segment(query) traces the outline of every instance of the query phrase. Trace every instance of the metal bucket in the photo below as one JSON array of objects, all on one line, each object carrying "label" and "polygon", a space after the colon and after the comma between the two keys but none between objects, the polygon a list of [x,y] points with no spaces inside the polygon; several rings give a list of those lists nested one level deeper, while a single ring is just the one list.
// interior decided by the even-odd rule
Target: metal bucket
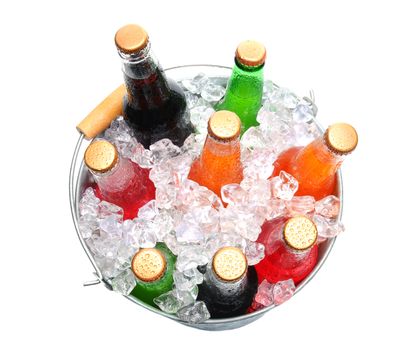
[{"label": "metal bucket", "polygon": [[[84,240],[80,232],[78,224],[79,210],[78,204],[82,194],[87,186],[91,181],[91,177],[82,160],[84,151],[86,147],[83,147],[83,135],[80,135],[74,153],[72,160],[69,178],[69,190],[70,206],[74,224],[79,240],[91,263],[95,271],[96,280],[84,283],[84,286],[88,286],[103,283],[105,287],[111,290],[110,280],[103,276]],[[191,327],[206,330],[227,330],[241,327],[253,322],[275,307],[273,305],[252,313],[236,317],[221,319],[210,319],[202,323],[192,324],[184,322],[174,315],[168,314],[147,304],[140,300],[130,295],[125,298],[155,313]],[[201,72],[205,73],[207,76],[222,79],[224,84],[229,77],[232,69],[228,67],[212,65],[188,65],[170,68],[165,70],[168,76],[178,81],[184,79],[191,78]],[[297,287],[296,292],[301,291],[304,287],[316,274],[320,270],[332,248],[335,242],[336,238],[332,238],[320,244],[319,249],[319,258],[316,266],[309,276],[304,279]],[[338,173],[337,194],[340,199],[341,204],[339,218],[341,220],[343,198],[342,183],[342,179],[340,171]],[[318,125],[322,131],[324,130]]]}]

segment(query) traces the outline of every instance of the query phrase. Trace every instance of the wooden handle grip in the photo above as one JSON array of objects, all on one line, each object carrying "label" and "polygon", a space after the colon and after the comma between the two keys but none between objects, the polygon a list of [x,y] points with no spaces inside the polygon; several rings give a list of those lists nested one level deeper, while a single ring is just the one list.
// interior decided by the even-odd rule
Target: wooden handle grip
[{"label": "wooden handle grip", "polygon": [[122,84],[108,96],[85,117],[77,126],[77,130],[85,135],[85,139],[91,139],[93,138],[110,126],[111,123],[117,116],[122,115],[123,99],[126,93],[126,89],[124,84]]}]

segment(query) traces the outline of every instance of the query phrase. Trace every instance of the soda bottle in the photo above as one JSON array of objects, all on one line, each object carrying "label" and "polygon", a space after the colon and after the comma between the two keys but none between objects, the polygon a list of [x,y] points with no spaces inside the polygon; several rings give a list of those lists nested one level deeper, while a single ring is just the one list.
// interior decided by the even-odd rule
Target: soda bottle
[{"label": "soda bottle", "polygon": [[265,258],[256,265],[256,270],[258,274],[259,283],[265,279],[271,283],[274,283],[292,278],[295,284],[303,280],[314,268],[318,260],[317,231],[316,225],[308,218],[303,216],[297,216],[290,218],[281,217],[264,223],[262,230],[257,241],[265,246]]},{"label": "soda bottle", "polygon": [[214,318],[222,318],[239,316],[246,313],[246,311],[251,304],[258,287],[258,283],[256,271],[253,266],[249,266],[245,255],[239,248],[233,247],[225,247],[218,250],[215,254],[204,275],[204,281],[199,287],[198,300],[204,301],[213,319]]},{"label": "soda bottle", "polygon": [[84,158],[84,162],[92,174],[96,183],[95,190],[97,196],[101,199],[119,206],[124,210],[124,219],[131,219],[136,216],[139,208],[155,197],[155,189],[154,185],[149,178],[149,170],[141,168],[130,160],[120,156],[115,146],[111,143],[105,140],[98,139],[92,142],[85,151]]},{"label": "soda bottle", "polygon": [[328,127],[324,135],[313,141],[305,147],[293,147],[283,152],[274,163],[274,171],[272,176],[277,176],[282,169],[290,174],[298,180],[299,186],[296,195],[300,196],[309,195],[314,196],[317,201],[328,195],[334,194],[337,182],[336,173],[346,156],[356,148],[358,141],[358,136],[356,131],[351,125],[343,123],[338,123]]},{"label": "soda bottle", "polygon": [[221,187],[226,184],[235,183],[241,183],[243,176],[243,171],[241,163],[240,144],[239,136],[241,129],[241,121],[235,113],[227,111],[214,112],[210,118],[208,124],[208,133],[200,158],[196,159],[192,165],[189,174],[189,179],[198,182],[199,184],[208,188],[220,196]]},{"label": "soda bottle", "polygon": [[123,63],[123,71],[127,94],[124,99],[123,108],[123,114],[133,129],[137,140],[147,147],[151,144],[166,137],[179,147],[193,130],[189,119],[184,92],[174,80],[167,78],[151,50],[151,45],[147,34],[144,29],[137,25],[131,24],[119,29],[115,36],[115,43]]},{"label": "soda bottle", "polygon": [[222,100],[215,107],[216,110],[228,110],[236,113],[242,121],[242,132],[253,126],[257,125],[256,116],[261,106],[262,100],[264,78],[263,71],[266,55],[265,47],[261,44],[255,41],[245,41],[240,43],[236,50],[235,57],[235,65],[227,85],[226,93]]},{"label": "soda bottle", "polygon": [[139,250],[134,256],[132,260],[131,267],[137,283],[131,294],[134,296],[150,305],[155,306],[153,299],[171,290],[173,285],[173,274],[176,258],[174,254],[163,243],[159,243],[153,248],[144,248]]}]

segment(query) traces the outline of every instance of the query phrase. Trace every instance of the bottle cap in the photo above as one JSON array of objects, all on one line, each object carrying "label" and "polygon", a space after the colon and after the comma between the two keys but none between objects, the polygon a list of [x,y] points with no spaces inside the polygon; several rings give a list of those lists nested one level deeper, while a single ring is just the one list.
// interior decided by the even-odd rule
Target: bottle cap
[{"label": "bottle cap", "polygon": [[265,46],[260,43],[252,40],[248,40],[240,43],[237,48],[235,55],[238,62],[246,66],[252,67],[256,67],[261,65],[265,62],[266,56],[266,51]]},{"label": "bottle cap", "polygon": [[324,135],[324,139],[327,146],[330,150],[337,154],[344,155],[352,152],[356,148],[358,141],[358,135],[355,129],[351,125],[344,123],[337,123],[329,126]]},{"label": "bottle cap", "polygon": [[116,32],[115,37],[115,43],[118,49],[124,53],[129,54],[135,53],[145,48],[148,42],[148,34],[143,28],[138,25],[134,24],[129,24],[122,27]]},{"label": "bottle cap", "polygon": [[92,171],[100,173],[104,173],[112,169],[116,165],[119,156],[116,147],[111,143],[105,140],[96,140],[91,143],[87,148],[84,155],[84,160],[87,167]]},{"label": "bottle cap", "polygon": [[283,234],[287,245],[294,249],[299,250],[305,250],[313,246],[317,239],[317,228],[313,221],[308,218],[304,216],[297,216],[288,220],[285,224]]},{"label": "bottle cap", "polygon": [[230,141],[235,139],[239,137],[241,130],[241,122],[238,116],[234,113],[226,110],[222,110],[214,113],[210,118],[208,122],[208,132],[210,136],[219,140],[224,141]]},{"label": "bottle cap", "polygon": [[134,274],[138,279],[144,282],[152,282],[157,280],[162,277],[165,271],[166,267],[166,260],[164,256],[158,249],[154,248],[143,248],[138,251],[134,256],[132,260],[131,267]]},{"label": "bottle cap", "polygon": [[225,247],[218,250],[215,254],[213,258],[212,264],[213,270],[218,277],[223,280],[230,282],[238,280],[246,273],[247,267],[248,265],[246,257],[242,251],[238,248],[234,247]]}]

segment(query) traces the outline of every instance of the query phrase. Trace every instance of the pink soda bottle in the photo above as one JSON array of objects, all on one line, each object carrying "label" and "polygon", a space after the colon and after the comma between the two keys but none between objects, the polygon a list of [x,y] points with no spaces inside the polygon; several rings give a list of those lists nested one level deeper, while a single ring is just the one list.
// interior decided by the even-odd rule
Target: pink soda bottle
[{"label": "pink soda bottle", "polygon": [[140,167],[135,163],[130,160],[120,156],[116,147],[111,143],[105,140],[94,140],[88,147],[85,153],[84,158],[85,163],[92,174],[96,183],[95,192],[99,198],[119,206],[124,210],[124,219],[131,219],[137,216],[138,209],[155,197],[155,188],[149,177],[149,171]]}]

